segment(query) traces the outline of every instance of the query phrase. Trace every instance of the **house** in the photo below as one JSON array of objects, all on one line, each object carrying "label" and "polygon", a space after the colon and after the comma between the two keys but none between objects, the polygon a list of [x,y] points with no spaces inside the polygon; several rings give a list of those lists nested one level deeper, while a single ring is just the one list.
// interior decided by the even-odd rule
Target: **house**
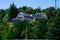
[{"label": "house", "polygon": [[47,19],[47,17],[45,13],[35,13],[33,16],[33,18],[37,20],[38,19],[43,18]]},{"label": "house", "polygon": [[31,14],[24,12],[19,13],[16,17],[17,18],[13,18],[12,21],[13,22],[25,20],[28,21],[32,21],[32,20],[36,21],[38,19],[43,18],[47,19],[47,15],[46,17],[45,13],[39,13]]},{"label": "house", "polygon": [[29,21],[33,20],[32,14],[26,13],[27,12],[23,12],[19,13],[16,17],[17,18],[13,18],[12,21],[13,22],[17,21],[21,21],[24,20]]}]

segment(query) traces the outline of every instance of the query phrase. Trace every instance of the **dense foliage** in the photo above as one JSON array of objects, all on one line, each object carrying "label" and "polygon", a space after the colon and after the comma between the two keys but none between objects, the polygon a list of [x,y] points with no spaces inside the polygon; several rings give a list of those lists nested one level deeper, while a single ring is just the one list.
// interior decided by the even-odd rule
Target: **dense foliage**
[{"label": "dense foliage", "polygon": [[[0,40],[4,40],[13,39],[45,39],[49,40],[50,39],[54,39],[59,40],[60,36],[60,8],[56,9],[54,7],[50,7],[42,10],[39,8],[34,9],[30,7],[22,6],[24,7],[16,8],[16,7],[13,3],[12,5],[11,3],[10,8],[6,9],[7,10],[0,9]],[[28,22],[24,20],[25,21],[20,21],[13,23],[11,22],[12,18],[15,18],[18,13],[20,13],[21,12],[27,12],[31,14],[32,13],[33,14],[37,12],[39,12],[37,13],[43,12],[47,15],[48,19],[47,20],[43,18],[40,18],[40,19],[36,21]]]}]

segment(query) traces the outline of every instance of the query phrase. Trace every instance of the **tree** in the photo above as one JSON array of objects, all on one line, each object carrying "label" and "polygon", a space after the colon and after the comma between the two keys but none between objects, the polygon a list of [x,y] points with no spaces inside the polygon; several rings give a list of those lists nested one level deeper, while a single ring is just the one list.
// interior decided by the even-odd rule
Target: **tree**
[{"label": "tree", "polygon": [[[25,21],[21,21],[14,23],[14,27],[16,28],[17,32],[16,36],[14,37],[20,39],[21,39],[26,37],[27,39],[27,34],[26,36],[27,32],[28,31],[25,32],[26,29],[27,31],[28,23],[28,22],[24,20]],[[23,34],[24,31],[26,34]]]},{"label": "tree", "polygon": [[56,8],[55,14],[56,12],[56,16],[60,16],[60,8],[59,8],[57,10]]},{"label": "tree", "polygon": [[26,12],[27,6],[23,6],[23,7],[18,8],[18,12],[20,13],[21,12]]},{"label": "tree", "polygon": [[17,16],[18,12],[18,11],[15,5],[14,4],[14,3],[10,5],[9,14],[8,12],[10,22],[11,21],[13,17],[14,18]]},{"label": "tree", "polygon": [[4,22],[2,21],[6,13],[5,14],[5,10],[1,9],[0,10],[0,22]]},{"label": "tree", "polygon": [[48,23],[49,22],[47,25],[49,25],[48,28],[49,30],[50,28],[50,33],[52,34],[50,38],[53,38],[57,40],[60,38],[60,15],[59,17],[60,13],[57,9],[56,14],[53,18],[49,19]]},{"label": "tree", "polygon": [[0,35],[2,39],[3,40],[4,38],[4,40],[8,38],[5,36],[7,36],[8,26],[9,28],[8,24],[6,24],[0,23]]},{"label": "tree", "polygon": [[32,14],[33,12],[33,8],[29,7],[26,9],[26,12]]},{"label": "tree", "polygon": [[46,26],[47,20],[43,18],[40,18],[38,22],[39,28],[40,35],[39,33],[40,39],[42,39],[46,37],[45,35],[47,31],[47,27]]},{"label": "tree", "polygon": [[53,7],[48,7],[50,8],[46,8],[44,11],[46,14],[48,18],[48,19],[54,16],[55,16],[55,8]]},{"label": "tree", "polygon": [[36,8],[36,10],[35,8],[33,12],[36,13],[40,13],[41,11],[41,9],[40,8]]}]

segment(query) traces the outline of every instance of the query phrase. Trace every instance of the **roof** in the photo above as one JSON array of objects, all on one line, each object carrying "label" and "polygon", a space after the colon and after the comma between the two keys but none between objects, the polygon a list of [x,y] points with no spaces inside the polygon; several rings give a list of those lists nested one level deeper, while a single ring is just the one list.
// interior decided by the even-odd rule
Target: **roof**
[{"label": "roof", "polygon": [[25,12],[22,12],[17,15],[18,19],[20,17],[26,16],[30,16],[30,14]]},{"label": "roof", "polygon": [[33,18],[47,18],[46,14],[44,13],[35,13],[33,16]]}]

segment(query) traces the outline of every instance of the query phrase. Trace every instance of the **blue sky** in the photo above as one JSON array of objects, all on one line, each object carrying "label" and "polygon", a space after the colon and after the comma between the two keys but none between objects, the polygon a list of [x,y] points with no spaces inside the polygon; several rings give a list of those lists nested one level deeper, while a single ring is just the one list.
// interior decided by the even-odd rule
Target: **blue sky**
[{"label": "blue sky", "polygon": [[[39,8],[44,9],[51,6],[54,6],[54,2],[55,4],[54,0],[0,0],[0,9],[5,9],[9,8],[10,4],[14,2],[14,4],[18,7],[26,6],[29,7],[36,8],[41,7]],[[57,8],[59,8],[60,6],[60,0],[57,0]]]}]

